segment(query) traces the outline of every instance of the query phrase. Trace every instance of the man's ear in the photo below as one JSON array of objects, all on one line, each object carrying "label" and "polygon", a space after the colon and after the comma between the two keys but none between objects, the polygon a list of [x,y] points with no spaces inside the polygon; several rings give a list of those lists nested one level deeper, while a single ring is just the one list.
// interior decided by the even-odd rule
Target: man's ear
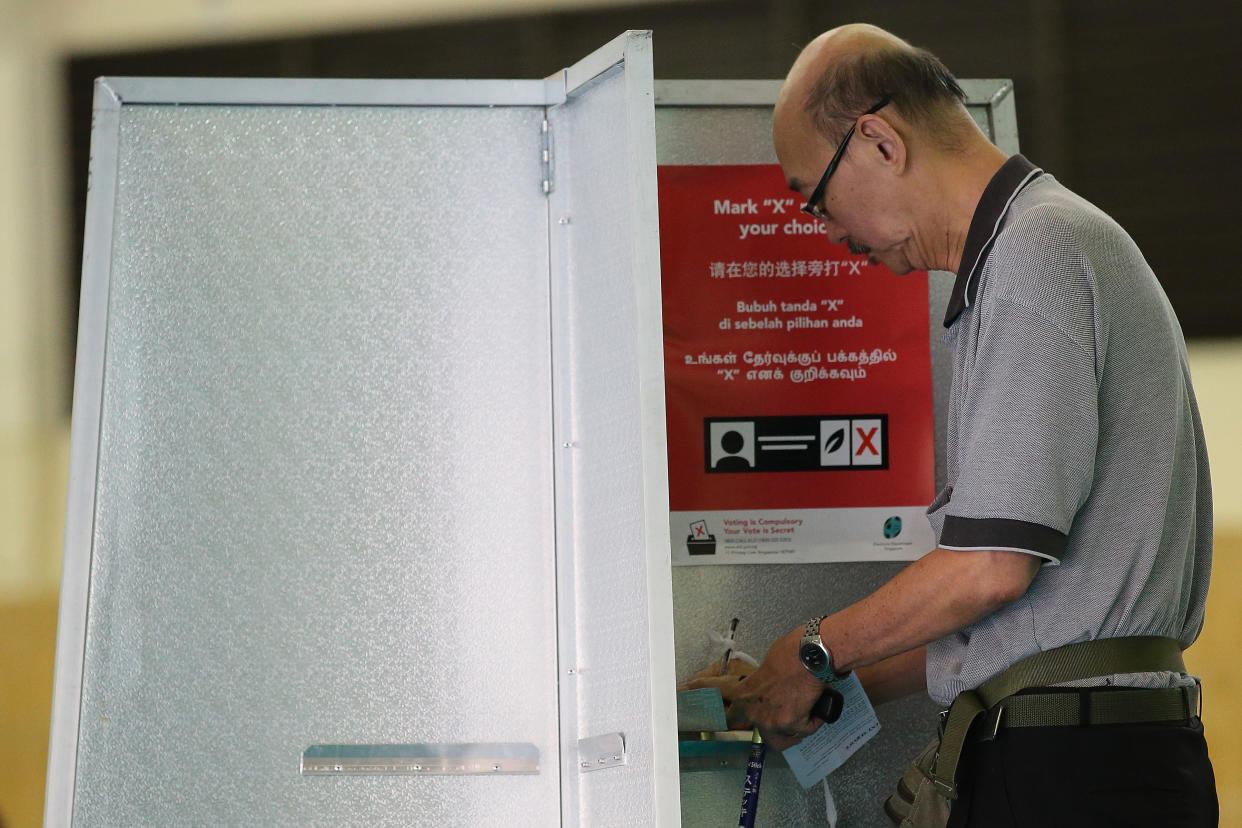
[{"label": "man's ear", "polygon": [[856,130],[866,141],[869,147],[875,154],[873,158],[896,173],[903,173],[907,160],[907,148],[903,138],[888,121],[876,114],[864,116]]}]

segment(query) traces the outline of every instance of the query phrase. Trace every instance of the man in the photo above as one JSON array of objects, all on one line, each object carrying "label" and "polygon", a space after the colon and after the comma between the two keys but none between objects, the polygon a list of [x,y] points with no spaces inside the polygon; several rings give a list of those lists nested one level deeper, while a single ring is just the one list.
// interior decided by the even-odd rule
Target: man
[{"label": "man", "polygon": [[[774,145],[790,187],[809,200],[805,209],[825,222],[829,238],[901,274],[920,268],[958,274],[944,322],[954,361],[947,444],[947,485],[928,510],[939,546],[864,600],[790,631],[745,680],[723,682],[733,724],[755,723],[774,746],[786,748],[823,724],[809,714],[827,679],[855,669],[876,704],[924,689],[945,706],[1028,657],[1082,641],[1173,639],[1174,655],[1195,641],[1203,622],[1211,553],[1211,502],[1207,460],[1180,328],[1162,289],[1131,239],[1116,223],[1020,156],[1008,158],[975,127],[955,79],[935,57],[874,26],[851,25],[822,34],[802,52],[787,77],[774,113]],[[1087,673],[1023,692],[1027,722],[988,701],[963,742],[949,825],[1216,825],[1216,790],[1197,712],[1197,683],[1154,657],[1140,668]],[[1125,714],[1111,712],[1120,693]]]}]

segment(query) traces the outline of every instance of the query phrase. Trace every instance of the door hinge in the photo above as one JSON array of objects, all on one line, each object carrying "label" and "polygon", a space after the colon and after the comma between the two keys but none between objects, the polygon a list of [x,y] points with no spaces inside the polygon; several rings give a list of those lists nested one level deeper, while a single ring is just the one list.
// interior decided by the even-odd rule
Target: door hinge
[{"label": "door hinge", "polygon": [[584,773],[627,764],[624,735],[618,732],[578,740],[578,754],[580,772]]},{"label": "door hinge", "polygon": [[542,120],[541,135],[541,156],[542,190],[546,195],[553,191],[553,160],[552,139],[549,122],[546,118]]}]

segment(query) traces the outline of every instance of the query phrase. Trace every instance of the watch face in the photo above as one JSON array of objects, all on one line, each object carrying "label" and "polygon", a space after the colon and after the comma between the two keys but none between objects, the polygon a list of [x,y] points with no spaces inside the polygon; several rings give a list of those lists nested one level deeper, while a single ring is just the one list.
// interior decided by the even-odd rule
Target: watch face
[{"label": "watch face", "polygon": [[814,673],[818,673],[828,666],[828,657],[826,653],[823,649],[813,644],[809,643],[801,646],[799,654],[800,659],[805,666]]}]

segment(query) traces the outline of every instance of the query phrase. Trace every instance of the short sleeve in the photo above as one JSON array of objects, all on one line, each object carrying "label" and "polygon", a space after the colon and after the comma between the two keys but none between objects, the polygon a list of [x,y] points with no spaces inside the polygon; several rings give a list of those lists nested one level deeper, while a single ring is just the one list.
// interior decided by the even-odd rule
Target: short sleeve
[{"label": "short sleeve", "polygon": [[966,377],[958,424],[958,471],[940,535],[940,546],[950,549],[1005,549],[1026,552],[1056,564],[1061,560],[1074,517],[1091,492],[1098,434],[1098,384],[1090,314],[1064,312],[1078,303],[1053,303],[1043,308],[1016,291],[1002,291],[983,307],[975,357]]}]

